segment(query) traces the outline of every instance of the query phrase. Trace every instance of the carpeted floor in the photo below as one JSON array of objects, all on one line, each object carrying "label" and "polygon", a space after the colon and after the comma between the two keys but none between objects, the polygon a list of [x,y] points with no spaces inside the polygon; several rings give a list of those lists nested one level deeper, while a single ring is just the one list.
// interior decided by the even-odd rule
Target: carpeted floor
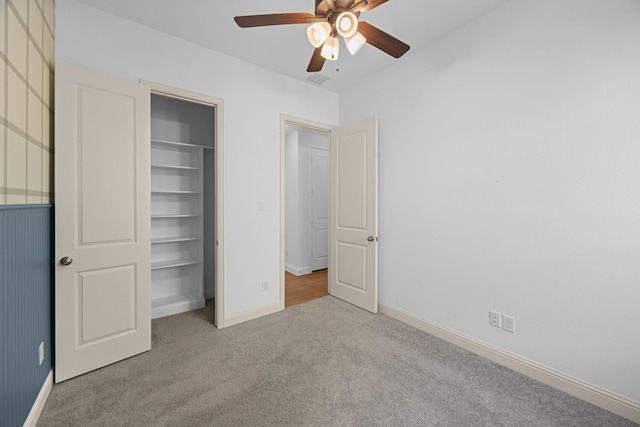
[{"label": "carpeted floor", "polygon": [[153,321],[153,349],[146,353],[54,386],[40,419],[39,426],[335,426],[631,426],[638,425],[505,368],[381,314],[374,315],[328,296],[257,320],[220,330],[212,326],[212,307]]}]

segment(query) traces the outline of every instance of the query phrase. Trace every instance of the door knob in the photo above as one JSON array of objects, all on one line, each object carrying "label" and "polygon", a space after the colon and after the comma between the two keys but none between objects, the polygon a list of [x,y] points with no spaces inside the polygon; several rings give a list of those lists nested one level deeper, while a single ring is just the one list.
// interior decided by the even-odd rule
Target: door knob
[{"label": "door knob", "polygon": [[375,240],[373,236],[370,236],[366,239],[370,242],[373,242]]},{"label": "door knob", "polygon": [[73,261],[74,260],[70,257],[66,256],[60,259],[60,264],[64,266],[66,266],[70,265]]}]

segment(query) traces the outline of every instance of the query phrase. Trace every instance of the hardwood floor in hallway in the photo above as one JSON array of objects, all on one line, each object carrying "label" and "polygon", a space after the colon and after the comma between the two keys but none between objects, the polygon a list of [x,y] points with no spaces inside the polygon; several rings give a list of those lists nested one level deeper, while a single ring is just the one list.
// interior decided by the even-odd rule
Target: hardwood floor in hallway
[{"label": "hardwood floor in hallway", "polygon": [[309,274],[300,276],[296,276],[288,272],[285,272],[285,308],[310,301],[319,298],[328,294],[328,269],[319,270]]}]

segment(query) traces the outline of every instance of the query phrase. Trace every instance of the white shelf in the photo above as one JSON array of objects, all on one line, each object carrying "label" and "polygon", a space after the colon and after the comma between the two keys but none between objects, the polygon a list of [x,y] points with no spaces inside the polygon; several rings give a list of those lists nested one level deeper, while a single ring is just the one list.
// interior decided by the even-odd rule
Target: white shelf
[{"label": "white shelf", "polygon": [[151,239],[151,244],[173,243],[180,242],[184,242],[201,240],[201,238],[196,236],[192,236],[194,237],[184,237],[162,238],[155,238]]},{"label": "white shelf", "polygon": [[152,214],[151,219],[157,219],[176,218],[189,218],[200,217],[200,215],[198,214],[160,214],[158,215],[153,215]]},{"label": "white shelf", "polygon": [[154,194],[199,194],[201,193],[197,191],[183,190],[152,190],[151,193]]},{"label": "white shelf", "polygon": [[203,149],[208,149],[213,150],[214,148],[203,145],[173,141],[169,141],[156,139],[151,139],[151,142],[155,144],[159,144],[173,146],[183,147]]},{"label": "white shelf", "polygon": [[186,166],[172,165],[168,165],[152,164],[151,166],[152,168],[163,169],[172,169],[184,171],[196,171],[199,169],[196,167]]},{"label": "white shelf", "polygon": [[180,260],[175,260],[155,262],[151,263],[151,270],[155,270],[169,268],[180,267],[190,265],[198,264],[202,262],[200,259],[178,259]]}]

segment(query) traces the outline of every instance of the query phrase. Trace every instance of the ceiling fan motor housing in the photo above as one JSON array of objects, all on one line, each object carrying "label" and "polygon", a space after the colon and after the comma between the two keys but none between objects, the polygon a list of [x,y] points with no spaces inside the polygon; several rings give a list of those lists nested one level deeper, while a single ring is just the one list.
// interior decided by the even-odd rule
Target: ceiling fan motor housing
[{"label": "ceiling fan motor housing", "polygon": [[349,10],[353,6],[354,2],[349,0],[315,0],[315,15],[320,18],[328,18],[336,12],[341,12]]}]

